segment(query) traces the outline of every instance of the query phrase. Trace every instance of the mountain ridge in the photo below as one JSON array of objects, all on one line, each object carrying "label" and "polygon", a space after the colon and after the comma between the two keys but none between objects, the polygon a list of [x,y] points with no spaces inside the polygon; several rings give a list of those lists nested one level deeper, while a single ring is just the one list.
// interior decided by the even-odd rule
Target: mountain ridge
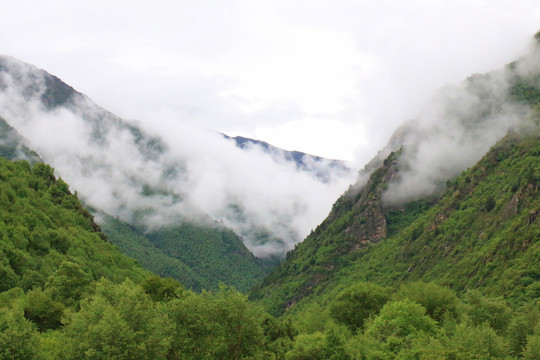
[{"label": "mountain ridge", "polygon": [[[332,181],[332,177],[341,176],[345,176],[353,170],[342,160],[324,158],[319,156],[313,155],[298,151],[291,151],[282,149],[264,141],[238,136],[232,137],[222,133],[224,138],[234,141],[237,146],[242,149],[248,149],[251,147],[260,147],[266,152],[273,156],[276,161],[290,161],[294,163],[298,169],[313,174],[319,179],[324,182]],[[317,166],[323,164],[325,166]]]},{"label": "mountain ridge", "polygon": [[[189,219],[181,221],[186,223],[150,229],[145,226],[145,220],[151,213],[145,204],[137,209],[127,217],[113,219],[107,212],[115,208],[99,209],[90,201],[90,207],[99,220],[108,219],[102,223],[109,240],[120,247],[125,253],[139,260],[146,268],[164,276],[172,276],[183,282],[186,287],[201,290],[205,288],[217,288],[221,281],[245,290],[265,275],[265,266],[261,265],[249,252],[239,237],[222,224],[204,219],[188,225]],[[0,57],[0,88],[4,93],[15,92],[22,94],[19,98],[21,103],[13,107],[6,107],[4,112],[9,116],[16,110],[24,112],[25,107],[42,106],[46,109],[45,116],[52,112],[50,119],[54,121],[54,114],[68,109],[81,118],[89,133],[89,141],[93,142],[99,147],[110,147],[111,140],[110,133],[119,132],[127,135],[142,158],[142,164],[151,164],[160,157],[167,147],[159,138],[150,136],[133,124],[127,123],[113,114],[93,104],[91,100],[54,76],[35,67],[18,61],[12,58]],[[0,148],[3,156],[13,160],[18,158],[42,162],[41,158],[27,147],[28,141],[18,134],[16,129],[0,118]],[[174,231],[190,225],[191,230],[188,242],[200,241],[201,245],[206,241],[212,241],[212,245],[204,252],[184,251],[173,256],[165,249],[156,247],[160,240],[159,232]],[[149,184],[136,168],[129,174],[124,174],[128,181],[136,183],[147,202],[167,195],[173,203],[179,195]],[[108,164],[96,156],[77,155],[67,159],[78,166],[90,176],[85,178],[91,181],[91,173],[98,171],[103,173],[105,178],[114,173],[113,164]],[[184,262],[193,257],[203,263],[215,258],[217,268],[233,268],[230,272],[222,271],[217,274],[200,275]],[[161,176],[170,176],[181,165],[172,163],[165,167]],[[64,164],[59,174],[69,177]],[[226,246],[221,240],[223,236],[229,240]],[[182,233],[177,231],[178,241],[182,240]],[[116,204],[120,209],[126,205]],[[82,191],[87,197],[89,191]],[[82,188],[74,187],[81,193]],[[82,139],[75,139],[75,144]],[[133,231],[119,231],[120,229]],[[242,264],[242,268],[235,264]],[[19,99],[15,96],[10,99]],[[63,141],[69,139],[57,139]]]},{"label": "mountain ridge", "polygon": [[[316,303],[325,302],[338,294],[340,289],[357,281],[366,281],[389,286],[412,280],[435,281],[459,291],[481,285],[485,294],[496,295],[499,291],[510,301],[534,302],[540,295],[535,289],[540,285],[538,276],[521,267],[530,262],[533,268],[539,259],[534,260],[535,249],[538,245],[537,199],[537,150],[534,145],[538,138],[540,92],[538,79],[538,49],[536,44],[526,57],[508,66],[502,71],[469,77],[461,87],[443,89],[437,96],[445,100],[428,109],[428,115],[438,117],[410,121],[397,130],[387,146],[360,172],[358,180],[335,203],[329,215],[260,285],[253,289],[250,296],[259,301],[274,315],[301,313]],[[478,249],[485,253],[484,258],[476,264],[472,237],[481,238],[496,249],[504,244],[500,234],[506,234],[510,226],[520,235],[512,235],[512,239],[523,237],[526,252],[522,253],[503,247],[514,263],[507,263],[504,257],[495,263],[485,246]],[[503,274],[506,266],[515,266],[513,276],[507,275],[509,292],[503,291],[497,280],[485,272],[489,268]],[[449,143],[458,143],[463,148],[469,147],[475,150],[465,161],[455,162],[464,152],[457,147],[450,148],[444,143],[445,129],[459,128],[448,133]],[[453,259],[440,255],[443,247],[458,248],[466,257]],[[527,296],[521,299],[520,292],[523,288],[517,273],[529,274]],[[477,276],[463,269],[473,265],[478,266],[476,272],[483,277],[476,283],[465,280]],[[481,218],[488,215],[499,220],[484,225]],[[437,258],[428,264],[414,254],[424,254],[426,259]],[[447,154],[434,147],[432,143],[456,153]],[[422,164],[422,160],[434,165],[433,169]],[[505,196],[504,207],[497,198]],[[483,139],[490,140],[484,144],[475,144]],[[442,226],[446,221],[453,224]],[[530,196],[530,202],[523,201]]]}]

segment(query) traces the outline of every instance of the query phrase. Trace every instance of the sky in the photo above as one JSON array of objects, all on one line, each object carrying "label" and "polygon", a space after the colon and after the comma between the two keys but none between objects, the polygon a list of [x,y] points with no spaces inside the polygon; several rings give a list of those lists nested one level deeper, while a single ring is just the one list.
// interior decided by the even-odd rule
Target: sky
[{"label": "sky", "polygon": [[107,109],[125,118],[139,120],[146,126],[171,137],[186,126],[245,136],[263,140],[288,150],[297,150],[325,157],[348,160],[360,167],[382,147],[399,124],[415,116],[437,89],[447,84],[458,83],[469,75],[497,69],[524,53],[533,34],[540,30],[540,2],[528,0],[406,0],[325,1],[281,0],[270,1],[246,0],[213,1],[135,0],[1,0],[0,53],[35,65],[57,76]]}]

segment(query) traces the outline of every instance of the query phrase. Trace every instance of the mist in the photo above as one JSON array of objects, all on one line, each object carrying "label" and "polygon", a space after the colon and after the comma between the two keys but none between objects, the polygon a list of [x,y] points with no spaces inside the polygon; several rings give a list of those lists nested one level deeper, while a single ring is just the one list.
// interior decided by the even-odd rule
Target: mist
[{"label": "mist", "polygon": [[[184,221],[204,222],[209,225],[222,223],[241,235],[245,244],[256,256],[283,255],[302,239],[324,219],[336,199],[354,179],[354,172],[335,171],[329,162],[307,162],[307,169],[302,170],[278,152],[269,153],[259,146],[254,145],[241,149],[218,133],[179,123],[161,133],[137,121],[127,122],[100,108],[84,95],[75,92],[64,104],[49,109],[42,103],[49,75],[35,68],[11,59],[5,59],[2,65],[9,70],[1,73],[0,113],[28,142],[28,146],[37,151],[44,160],[55,168],[56,174],[64,179],[83,201],[94,208],[102,210],[131,224],[142,225],[149,231]],[[318,176],[322,171],[326,174],[324,181]]]},{"label": "mist", "polygon": [[384,201],[388,204],[399,204],[433,194],[444,188],[446,181],[457,176],[463,171],[477,162],[493,145],[510,131],[518,132],[530,129],[533,125],[529,106],[512,101],[511,89],[517,77],[532,79],[540,73],[539,60],[540,50],[535,39],[528,54],[512,64],[500,70],[481,75],[477,74],[471,76],[461,83],[444,87],[435,94],[418,117],[403,124],[396,134],[394,139],[385,151],[385,155],[402,147],[403,153],[399,161],[399,173],[398,180],[391,183],[384,195]]}]

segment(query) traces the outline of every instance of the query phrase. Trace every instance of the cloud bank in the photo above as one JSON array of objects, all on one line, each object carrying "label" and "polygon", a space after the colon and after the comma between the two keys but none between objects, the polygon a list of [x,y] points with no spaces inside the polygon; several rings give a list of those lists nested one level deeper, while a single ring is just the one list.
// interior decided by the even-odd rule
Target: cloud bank
[{"label": "cloud bank", "polygon": [[500,139],[510,131],[526,131],[534,125],[530,116],[531,108],[525,104],[512,98],[512,90],[517,81],[533,81],[535,86],[539,86],[536,79],[540,73],[540,50],[535,39],[529,53],[518,61],[501,70],[482,75],[473,75],[460,84],[448,86],[438,91],[418,117],[403,125],[396,133],[393,140],[384,152],[385,154],[403,147],[404,151],[399,163],[400,171],[398,180],[390,184],[384,196],[387,204],[397,204],[416,199],[436,192],[443,188],[446,181],[458,175],[464,170],[473,165]]},{"label": "cloud bank", "polygon": [[416,116],[435,90],[446,84],[460,81],[472,73],[490,71],[513,59],[524,50],[527,41],[540,25],[540,2],[533,0],[406,0],[331,0],[314,1],[266,0],[192,1],[160,0],[75,1],[57,0],[1,0],[0,9],[5,16],[0,24],[2,39],[0,52],[14,56],[48,70],[89,96],[100,105],[127,119],[138,119],[165,132],[182,124],[265,140],[279,147],[335,158],[355,159],[362,166],[386,143],[392,132],[403,120]]},{"label": "cloud bank", "polygon": [[[28,140],[30,147],[36,150],[45,161],[53,165],[58,175],[68,182],[88,204],[133,224],[143,224],[149,229],[172,224],[181,221],[203,221],[209,217],[230,227],[242,236],[247,246],[258,256],[282,255],[305,237],[327,214],[333,202],[353,179],[342,173],[329,177],[326,182],[320,180],[315,172],[299,171],[293,162],[282,160],[255,145],[241,150],[220,134],[188,126],[177,126],[168,133],[158,134],[138,123],[124,121],[100,108],[84,95],[73,92],[64,103],[46,108],[43,104],[43,95],[51,91],[51,85],[46,81],[49,75],[12,59],[4,59],[0,80],[3,90],[0,95],[0,114]],[[332,174],[330,166],[327,173]]]}]

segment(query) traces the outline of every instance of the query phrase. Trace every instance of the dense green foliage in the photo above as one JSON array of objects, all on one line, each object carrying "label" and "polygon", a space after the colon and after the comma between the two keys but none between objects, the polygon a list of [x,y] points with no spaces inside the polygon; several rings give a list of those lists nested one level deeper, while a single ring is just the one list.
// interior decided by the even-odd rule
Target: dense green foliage
[{"label": "dense green foliage", "polygon": [[31,166],[25,161],[11,162],[0,158],[0,359],[237,359],[255,356],[264,359],[284,352],[292,341],[294,334],[290,324],[278,322],[256,306],[247,302],[247,298],[232,288],[223,287],[214,293],[206,292],[199,294],[187,290],[174,279],[163,279],[148,273],[106,241],[90,214],[69,191],[67,184],[54,176],[52,168],[40,163]]},{"label": "dense green foliage", "polygon": [[153,245],[144,232],[120,220],[99,211],[98,216],[101,229],[106,235],[108,240],[119,247],[123,253],[137,260],[142,267],[164,277],[171,277],[181,282],[186,288],[201,289],[200,277],[195,273],[185,264],[179,260],[169,256]]},{"label": "dense green foliage", "polygon": [[[276,314],[290,304],[297,302],[309,294],[316,294],[323,298],[335,296],[337,291],[357,281],[369,281],[384,285],[393,285],[412,280],[434,281],[451,287],[459,293],[475,287],[489,295],[502,296],[515,304],[533,301],[540,296],[540,233],[538,213],[540,206],[540,146],[539,137],[535,134],[525,137],[510,134],[496,146],[476,165],[448,184],[448,189],[432,207],[426,210],[423,202],[410,203],[408,208],[416,204],[416,220],[391,233],[384,241],[369,244],[363,248],[340,255],[336,242],[347,240],[347,236],[335,231],[336,224],[345,221],[342,229],[350,228],[351,211],[357,211],[353,205],[347,206],[346,199],[339,201],[329,218],[335,217],[330,224],[324,223],[293,252],[285,262],[254,293]],[[401,208],[403,217],[408,217],[406,208]],[[394,219],[395,212],[389,212]]]},{"label": "dense green foliage", "polygon": [[[444,359],[537,359],[540,355],[540,305],[533,290],[536,285],[538,265],[530,260],[537,256],[538,220],[529,209],[539,207],[537,192],[540,146],[535,135],[526,138],[509,136],[490,151],[480,163],[449,184],[447,192],[430,209],[423,201],[409,207],[413,215],[390,211],[393,222],[405,224],[388,238],[360,250],[362,257],[370,259],[367,263],[350,258],[348,267],[342,266],[319,295],[302,300],[288,318],[277,320],[232,288],[223,287],[213,292],[193,293],[172,279],[163,279],[145,272],[106,241],[88,213],[48,165],[0,160],[0,178],[2,277],[0,296],[0,358],[11,359]],[[502,263],[501,270],[482,261],[476,269],[463,262],[471,248],[460,248],[460,239],[467,240],[467,232],[476,229],[476,221],[481,221],[484,245]],[[434,280],[454,279],[464,268],[480,277],[469,277],[464,284],[449,282],[459,293],[434,283],[412,282],[422,270],[428,276],[438,268],[430,263],[436,249],[447,255],[436,259],[436,265],[451,259],[454,269],[445,268]],[[534,241],[492,246],[491,240],[508,227],[520,237]],[[422,237],[435,234],[447,237],[453,234],[453,249],[430,246]],[[457,222],[446,228],[440,223],[464,218],[460,211],[465,211],[469,219],[464,232]],[[398,274],[397,270],[410,263],[412,258],[417,266],[393,278],[383,273]],[[402,249],[417,242],[422,246],[406,254]],[[477,287],[479,279],[485,280],[482,292],[465,289]],[[408,226],[397,218],[400,213],[413,220]],[[369,277],[391,286],[385,287],[364,281]],[[376,190],[385,178],[380,172],[376,175],[379,185],[369,187]],[[508,300],[484,294],[504,293]],[[510,176],[516,169],[523,169],[521,176]],[[519,277],[510,277],[506,271],[518,271]],[[496,198],[495,205],[486,206],[490,197]],[[515,250],[511,255],[499,257],[510,248]],[[484,246],[477,244],[475,249],[483,255]],[[355,206],[351,206],[342,213],[348,214]],[[435,221],[440,228],[439,232],[432,226]],[[346,258],[345,248],[337,248]],[[419,226],[430,231],[416,231]]]},{"label": "dense green foliage", "polygon": [[140,265],[164,277],[171,277],[181,282],[185,287],[199,291],[203,289],[218,289],[220,283],[230,285],[242,291],[246,291],[261,280],[265,274],[263,263],[249,252],[240,239],[234,232],[218,224],[202,224],[184,223],[148,232],[139,227],[133,226],[100,212],[99,216],[101,227],[109,240],[120,248],[125,254],[138,260]]},{"label": "dense green foliage", "polygon": [[[250,256],[237,246],[238,238],[226,229],[209,229],[185,224],[148,233],[104,215],[108,234],[125,251],[162,274],[182,279],[183,283],[148,273],[109,242],[65,182],[56,178],[48,165],[0,160],[0,359],[312,359],[540,359],[540,132],[533,126],[520,133],[509,133],[475,165],[447,183],[440,196],[392,206],[383,201],[385,191],[399,173],[404,149],[391,153],[362,188],[353,187],[336,202],[328,218],[301,243],[273,273],[251,292],[256,304],[230,286],[214,287],[222,279],[245,290],[260,274],[258,269],[240,260]],[[531,126],[539,123],[537,79],[523,79],[509,70],[513,84],[509,94],[512,101],[538,107],[531,115]],[[185,288],[213,287],[211,291],[194,292]],[[58,93],[58,99],[66,98],[67,91]]]},{"label": "dense green foliage", "polygon": [[64,303],[68,300],[62,295],[68,294],[72,297],[80,295],[91,281],[104,277],[117,281],[122,281],[127,277],[135,280],[143,278],[146,274],[133,261],[120,254],[116,248],[103,240],[103,236],[89,212],[82,207],[75,195],[71,194],[66,183],[54,176],[53,171],[49,166],[39,163],[32,167],[25,161],[11,162],[0,158],[0,236],[2,240],[0,244],[0,290],[4,291],[18,286],[26,291],[37,287],[45,289],[52,298],[59,297]]}]

